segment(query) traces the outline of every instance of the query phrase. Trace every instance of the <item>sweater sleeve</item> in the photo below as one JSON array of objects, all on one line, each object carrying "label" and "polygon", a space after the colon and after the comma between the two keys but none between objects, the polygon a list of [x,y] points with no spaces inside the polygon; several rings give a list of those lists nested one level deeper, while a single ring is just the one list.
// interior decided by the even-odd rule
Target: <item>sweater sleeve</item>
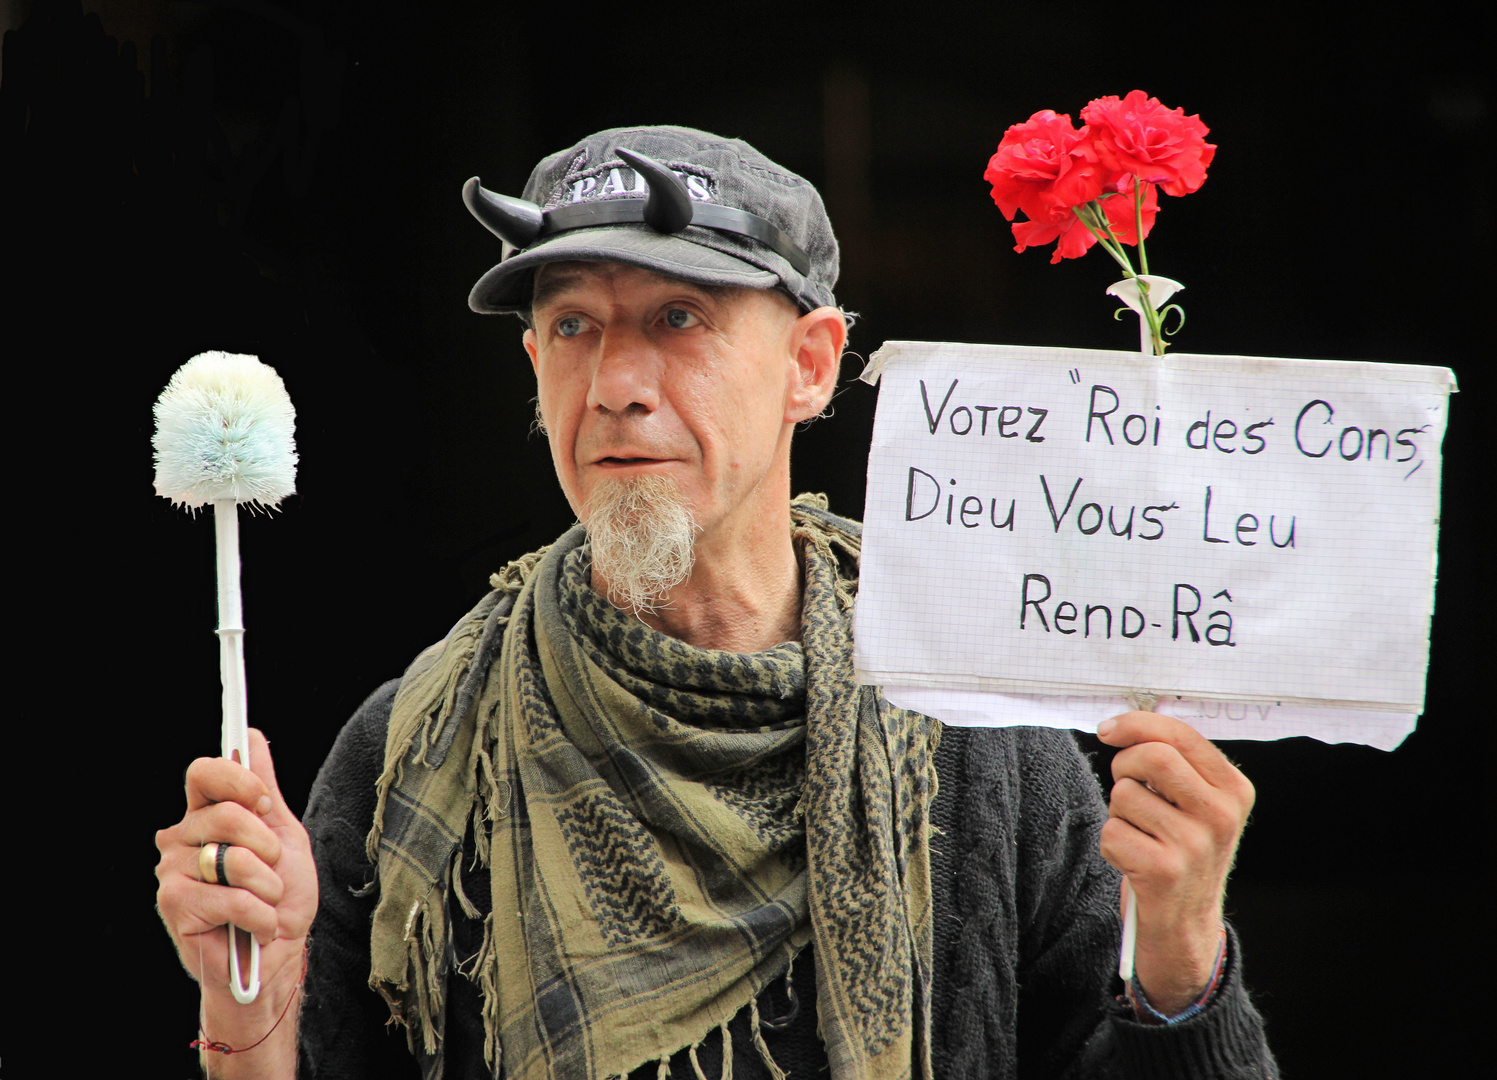
[{"label": "sweater sleeve", "polygon": [[1278,1073],[1241,978],[1240,945],[1229,927],[1226,968],[1217,992],[1198,1015],[1167,1027],[1140,1024],[1127,1003],[1117,1000],[1123,989],[1116,972],[1120,925],[1117,872],[1099,856],[1099,831],[1108,814],[1092,771],[1069,733],[1033,728],[970,732],[959,768],[963,805],[953,808],[955,830],[948,840],[961,863],[955,867],[956,917],[962,928],[955,955],[983,955],[987,973],[956,960],[959,981],[982,987],[1015,1034],[1014,1042],[977,1034],[976,1025],[991,1022],[959,1000],[952,1002],[953,1021],[966,1015],[978,1045],[987,1044],[984,1064],[954,1069],[951,1075],[1150,1078],[1268,1078]]},{"label": "sweater sleeve", "polygon": [[420,1074],[407,1048],[403,1029],[386,1026],[390,1011],[378,994],[368,988],[370,926],[377,897],[367,887],[375,875],[364,848],[374,811],[376,782],[382,766],[388,718],[398,680],[379,687],[359,708],[340,733],[311,790],[303,822],[309,834],[318,871],[319,905],[311,936],[303,1006],[300,1014],[298,1076],[304,1080],[407,1080]]}]

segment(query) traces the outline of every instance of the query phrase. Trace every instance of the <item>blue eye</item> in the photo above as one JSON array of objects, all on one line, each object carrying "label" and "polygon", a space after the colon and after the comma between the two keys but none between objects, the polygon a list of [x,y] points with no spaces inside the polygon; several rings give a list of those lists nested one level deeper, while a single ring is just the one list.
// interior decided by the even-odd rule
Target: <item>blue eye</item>
[{"label": "blue eye", "polygon": [[557,321],[555,328],[558,335],[564,337],[572,337],[582,333],[586,325],[582,318],[575,316],[568,316]]},{"label": "blue eye", "polygon": [[685,309],[677,308],[668,308],[665,314],[665,320],[668,326],[674,329],[685,329],[696,325],[701,321],[693,313]]}]

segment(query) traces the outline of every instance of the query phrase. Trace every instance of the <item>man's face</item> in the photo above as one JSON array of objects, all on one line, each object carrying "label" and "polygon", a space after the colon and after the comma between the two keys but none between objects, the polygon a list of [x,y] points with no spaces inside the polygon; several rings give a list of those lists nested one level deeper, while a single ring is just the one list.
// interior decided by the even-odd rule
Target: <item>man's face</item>
[{"label": "man's face", "polygon": [[574,511],[586,523],[589,500],[601,482],[654,474],[673,479],[705,537],[751,526],[762,517],[770,499],[785,500],[786,484],[773,482],[788,465],[788,446],[794,423],[818,412],[822,402],[807,412],[796,355],[798,313],[791,301],[776,292],[732,289],[711,291],[651,272],[614,263],[557,263],[543,266],[537,276],[533,324],[523,337],[537,374],[539,402],[559,479]]}]

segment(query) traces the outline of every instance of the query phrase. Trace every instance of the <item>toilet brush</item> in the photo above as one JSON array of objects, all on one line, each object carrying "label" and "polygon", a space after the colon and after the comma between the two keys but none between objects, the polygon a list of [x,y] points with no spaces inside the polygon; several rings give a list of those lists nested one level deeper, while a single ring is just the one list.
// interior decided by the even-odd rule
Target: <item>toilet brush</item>
[{"label": "toilet brush", "polygon": [[[191,510],[212,503],[216,529],[220,670],[222,685],[222,755],[250,767],[246,700],[237,505],[270,509],[293,492],[297,457],[294,447],[294,410],[281,379],[272,368],[249,355],[209,352],[194,357],[174,374],[154,407],[156,430],[153,438],[156,492]],[[229,926],[230,989],[238,1003],[253,1002],[259,991],[259,944],[251,936],[248,980],[242,982],[235,927]]]}]

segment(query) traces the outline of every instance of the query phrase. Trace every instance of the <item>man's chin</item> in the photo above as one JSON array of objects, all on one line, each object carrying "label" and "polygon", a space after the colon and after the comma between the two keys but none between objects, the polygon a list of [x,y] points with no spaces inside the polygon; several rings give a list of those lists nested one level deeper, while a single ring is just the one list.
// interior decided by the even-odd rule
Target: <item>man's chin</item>
[{"label": "man's chin", "polygon": [[689,506],[674,478],[662,471],[647,469],[600,477],[590,493],[585,520],[592,547],[594,581],[614,605],[636,614],[654,611],[664,605],[671,591],[691,575],[697,529]]}]

